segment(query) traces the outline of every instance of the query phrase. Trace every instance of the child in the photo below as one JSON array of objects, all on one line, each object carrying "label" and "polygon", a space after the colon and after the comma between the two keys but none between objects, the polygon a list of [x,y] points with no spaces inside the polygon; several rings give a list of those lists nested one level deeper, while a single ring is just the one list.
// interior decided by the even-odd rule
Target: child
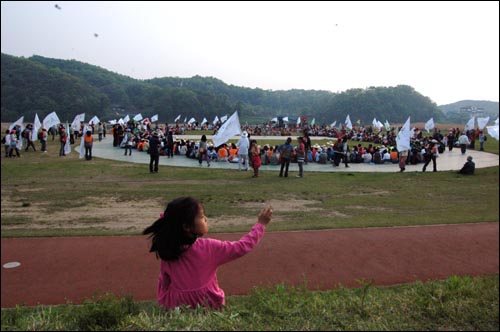
[{"label": "child", "polygon": [[250,144],[250,160],[252,167],[254,171],[254,175],[251,177],[255,178],[259,176],[258,175],[259,169],[261,165],[260,148],[257,144],[257,140],[252,140]]},{"label": "child", "polygon": [[155,222],[143,231],[143,234],[151,234],[152,244],[150,252],[155,252],[157,257],[161,258],[160,272],[157,291],[158,302],[168,310],[183,305],[189,305],[193,309],[199,306],[206,306],[220,309],[225,303],[224,291],[219,287],[216,275],[217,268],[221,265],[236,259],[250,252],[258,243],[264,234],[265,228],[272,218],[272,207],[265,208],[258,217],[258,222],[252,227],[251,231],[239,240],[234,242],[200,238],[208,232],[207,220],[202,204],[194,198],[188,197],[180,197],[170,202],[162,216]]}]

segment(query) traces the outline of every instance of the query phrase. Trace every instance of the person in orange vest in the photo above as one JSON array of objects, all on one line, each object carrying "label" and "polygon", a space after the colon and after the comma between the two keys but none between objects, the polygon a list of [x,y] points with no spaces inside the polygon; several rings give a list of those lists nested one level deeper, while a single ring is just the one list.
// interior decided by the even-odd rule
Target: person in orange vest
[{"label": "person in orange vest", "polygon": [[92,132],[91,130],[87,130],[84,136],[85,157],[87,161],[92,159],[92,153],[93,139]]}]

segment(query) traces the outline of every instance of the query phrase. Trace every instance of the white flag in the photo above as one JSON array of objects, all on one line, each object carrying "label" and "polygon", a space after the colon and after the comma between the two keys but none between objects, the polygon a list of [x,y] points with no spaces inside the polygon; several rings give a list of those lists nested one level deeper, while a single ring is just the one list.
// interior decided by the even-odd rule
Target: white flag
[{"label": "white flag", "polygon": [[489,116],[484,118],[479,118],[478,116],[477,120],[478,124],[478,129],[483,130],[486,126],[490,118]]},{"label": "white flag", "polygon": [[488,126],[486,127],[489,135],[496,139],[497,140],[499,140],[499,125],[497,124],[493,126]]},{"label": "white flag", "polygon": [[300,125],[301,121],[300,115],[299,117],[298,115],[297,121],[297,125]]},{"label": "white flag", "polygon": [[96,116],[93,117],[93,118],[89,120],[89,124],[92,124],[97,125],[100,121],[98,117]]},{"label": "white flag", "polygon": [[385,122],[385,128],[387,132],[389,132],[391,128],[390,129],[390,125],[387,119]]},{"label": "white flag", "polygon": [[213,121],[213,125],[217,125],[216,124],[219,120],[218,116],[215,116],[215,117]]},{"label": "white flag", "polygon": [[201,124],[201,125],[205,124],[207,122],[207,118],[206,120],[205,116]]},{"label": "white flag", "polygon": [[151,117],[151,122],[155,122],[158,121],[158,114],[155,115]]},{"label": "white flag", "polygon": [[188,120],[188,124],[191,124],[195,122],[196,121],[195,118],[191,117],[193,118],[190,118],[189,122]]},{"label": "white flag", "polygon": [[117,123],[117,120],[115,119],[111,120],[108,121],[109,124],[114,125]]},{"label": "white flag", "polygon": [[283,117],[283,121],[285,122],[289,122],[289,118],[287,117]]},{"label": "white flag", "polygon": [[41,123],[39,119],[38,114],[36,113],[34,121],[34,125],[32,131],[32,140],[33,142],[38,140],[38,131],[41,127]]},{"label": "white flag", "polygon": [[350,117],[348,114],[345,121],[345,125],[348,129],[352,130],[352,123],[350,119]]},{"label": "white flag", "polygon": [[426,123],[424,127],[427,131],[427,132],[431,132],[429,131],[432,130],[435,126],[433,119],[434,118],[430,118]]},{"label": "white flag", "polygon": [[143,119],[142,114],[140,113],[138,114],[136,114],[133,119],[136,121],[139,121]]},{"label": "white flag", "polygon": [[236,135],[241,134],[241,127],[237,110],[220,128],[216,135],[214,135],[212,139],[214,143],[215,147],[217,147],[228,141],[232,137]]},{"label": "white flag", "polygon": [[411,134],[410,125],[410,117],[409,117],[398,134],[396,139],[397,147],[398,151],[401,151],[410,150],[410,138]]},{"label": "white flag", "polygon": [[379,130],[380,131],[384,126],[378,119],[377,121],[377,126]]},{"label": "white flag", "polygon": [[77,131],[81,130],[80,129],[80,123],[83,122],[84,122],[85,117],[85,113],[81,113],[81,114],[76,115],[71,125],[71,129],[72,128]]},{"label": "white flag", "polygon": [[[65,132],[66,136],[66,140],[64,148],[64,153],[67,155],[71,153],[70,136],[69,138],[70,133],[69,126],[68,122],[66,122],[66,128]],[[83,142],[83,139],[82,140]]]},{"label": "white flag", "polygon": [[122,121],[125,123],[127,123],[131,120],[130,119],[129,115],[126,115],[125,119],[124,117]]},{"label": "white flag", "polygon": [[57,112],[52,112],[45,117],[42,123],[44,128],[48,129],[60,123],[60,121],[56,113]]},{"label": "white flag", "polygon": [[334,128],[337,122],[336,120],[330,125],[333,129],[333,126]]},{"label": "white flag", "polygon": [[224,117],[223,115],[220,119],[223,124],[228,118],[226,114]]},{"label": "white flag", "polygon": [[467,123],[465,127],[465,130],[470,130],[474,129],[475,117],[474,115]]},{"label": "white flag", "polygon": [[180,121],[181,115],[182,114],[180,114],[174,119],[174,123],[178,121],[179,119]]},{"label": "white flag", "polygon": [[19,125],[21,127],[21,131],[24,130],[24,126],[23,124],[24,120],[24,116],[23,116],[17,120],[17,121],[13,123],[9,126],[9,130],[11,130],[17,125]]}]

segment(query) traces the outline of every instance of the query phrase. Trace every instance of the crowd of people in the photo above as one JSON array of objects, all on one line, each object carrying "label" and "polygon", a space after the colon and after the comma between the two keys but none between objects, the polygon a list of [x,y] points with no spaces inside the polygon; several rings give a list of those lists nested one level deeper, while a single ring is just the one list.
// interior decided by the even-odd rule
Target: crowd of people
[{"label": "crowd of people", "polygon": [[[281,165],[280,176],[287,177],[290,163],[298,163],[300,171],[299,177],[303,177],[303,165],[309,163],[330,164],[338,168],[342,163],[346,168],[351,163],[363,163],[382,164],[386,163],[399,164],[400,171],[404,171],[406,165],[423,163],[422,171],[426,171],[428,165],[432,162],[433,171],[437,171],[437,158],[440,154],[458,147],[464,155],[467,148],[475,149],[475,140],[480,143],[480,151],[484,151],[485,133],[479,130],[461,131],[457,128],[451,128],[446,136],[436,129],[427,137],[422,130],[416,129],[411,139],[409,151],[398,151],[396,143],[397,132],[395,127],[388,130],[376,130],[372,127],[328,128],[318,126],[304,128],[277,128],[269,124],[250,126],[243,126],[243,136],[237,143],[230,143],[215,147],[202,135],[201,140],[177,139],[177,135],[196,126],[179,124],[159,126],[148,123],[144,125],[136,121],[131,121],[126,124],[116,124],[111,127],[111,134],[113,138],[113,147],[124,148],[124,155],[132,156],[132,151],[146,152],[155,156],[171,158],[181,156],[197,160],[200,166],[204,160],[209,167],[211,162],[230,162],[239,164],[238,170],[254,168],[254,177],[258,177],[258,168],[262,165]],[[40,142],[42,152],[46,152],[46,143],[50,134],[53,139],[59,134],[60,146],[59,156],[65,156],[64,147],[67,138],[73,145],[76,139],[85,136],[84,128],[91,128],[93,134],[96,126],[99,142],[108,131],[104,123],[86,125],[82,122],[80,130],[74,130],[70,125],[69,132],[62,123],[57,127],[39,130],[37,138]],[[18,125],[11,130],[7,130],[3,139],[6,157],[18,157],[23,146],[23,138],[26,143],[25,151],[31,150],[36,151],[33,136],[32,124],[28,124],[23,131]],[[276,145],[259,145],[254,138],[271,131],[275,135],[289,135],[300,130],[302,135],[295,143],[290,137]],[[323,134],[334,139],[324,145],[312,144],[310,137]],[[87,160],[91,159],[91,148],[90,139],[85,143]],[[157,148],[151,149],[151,141],[155,135],[158,140]],[[154,159],[150,172],[157,172],[157,163]],[[205,125],[204,129],[212,129],[216,134],[218,127]]]}]

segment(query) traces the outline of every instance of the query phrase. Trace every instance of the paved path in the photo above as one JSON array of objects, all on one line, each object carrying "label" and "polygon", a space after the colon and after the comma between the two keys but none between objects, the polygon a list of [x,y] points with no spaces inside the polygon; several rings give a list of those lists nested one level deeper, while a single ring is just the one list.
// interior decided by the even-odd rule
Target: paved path
[{"label": "paved path", "polygon": [[[455,148],[450,152],[446,151],[437,158],[437,167],[438,171],[452,170],[457,170],[461,169],[468,155],[472,156],[477,168],[481,168],[499,165],[499,155],[472,150],[468,150],[465,156],[461,154],[460,149]],[[149,164],[149,155],[145,152],[133,151],[131,156],[124,156],[124,149],[112,147],[112,139],[109,135],[101,142],[94,142],[93,152],[93,156],[106,159],[146,164]],[[396,164],[388,164],[378,165],[366,163],[357,164],[351,163],[348,169],[342,164],[338,167],[333,167],[332,164],[321,165],[316,163],[308,163],[308,165],[304,165],[304,171],[306,172],[398,172],[400,167]],[[200,167],[197,160],[187,158],[183,156],[176,156],[170,159],[165,156],[160,156],[160,166],[195,167]],[[222,162],[212,162],[210,168],[238,170],[238,165],[234,163]],[[276,144],[284,143],[287,137],[273,136],[267,137],[253,137],[258,140],[276,140]],[[265,172],[270,171],[279,172],[279,165],[262,165],[260,170]],[[416,165],[407,165],[406,172],[421,171],[423,164],[421,163]],[[298,172],[298,165],[295,163],[290,163],[290,171],[294,172]],[[179,138],[200,140],[200,136],[177,136]],[[432,163],[427,169],[432,170]],[[316,137],[313,139],[325,139],[322,137],[320,138]],[[206,167],[206,162],[204,162],[202,167]]]},{"label": "paved path", "polygon": [[[347,287],[359,286],[355,279],[374,280],[376,285],[389,285],[412,282],[418,280],[441,279],[453,275],[490,275],[499,273],[499,222],[491,223],[413,227],[404,227],[267,233],[257,248],[247,255],[220,268],[218,274],[219,283],[227,295],[246,294],[255,286],[272,285],[283,282],[300,285],[305,279],[309,289],[328,289],[341,284]],[[19,267],[10,269],[1,268],[1,308],[23,304],[28,305],[47,304],[78,303],[96,293],[109,291],[117,295],[132,295],[135,300],[155,300],[159,264],[154,255],[149,253],[149,240],[145,236],[43,238],[1,239],[1,264],[14,261],[22,263]],[[226,240],[237,240],[243,234],[214,234],[210,237]]]}]

